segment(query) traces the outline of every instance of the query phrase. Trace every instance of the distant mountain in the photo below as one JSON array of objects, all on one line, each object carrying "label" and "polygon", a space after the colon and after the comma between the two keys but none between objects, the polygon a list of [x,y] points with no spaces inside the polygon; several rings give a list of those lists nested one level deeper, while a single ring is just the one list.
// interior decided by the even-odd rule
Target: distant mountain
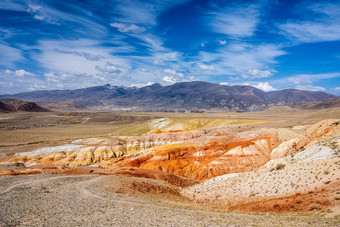
[{"label": "distant mountain", "polygon": [[278,91],[266,92],[251,86],[240,85],[228,86],[204,82],[197,81],[177,83],[169,86],[163,86],[156,84],[140,88],[133,87],[131,88],[107,85],[73,90],[65,90],[43,91],[28,92],[4,96],[6,97],[38,102],[60,102],[71,101],[94,109],[111,110],[115,110],[122,109],[140,111],[203,111],[215,109],[229,111],[255,111],[264,109],[275,106],[291,106],[303,102],[308,102],[336,98],[336,96],[324,92],[314,91],[308,91],[293,89],[287,89]]},{"label": "distant mountain", "polygon": [[20,100],[12,99],[0,99],[0,113],[7,113],[20,111],[27,112],[46,112],[50,111],[46,109],[41,107],[35,103],[33,102],[29,102]]},{"label": "distant mountain", "polygon": [[300,103],[293,105],[293,107],[303,109],[318,109],[335,108],[340,107],[340,98],[335,98],[331,99],[321,100],[316,101],[301,103]]}]

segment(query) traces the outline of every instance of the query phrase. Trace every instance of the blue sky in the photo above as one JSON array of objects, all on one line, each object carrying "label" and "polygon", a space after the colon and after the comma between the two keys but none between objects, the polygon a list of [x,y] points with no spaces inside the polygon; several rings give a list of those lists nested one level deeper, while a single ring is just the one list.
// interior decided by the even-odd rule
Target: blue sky
[{"label": "blue sky", "polygon": [[72,89],[107,84],[129,86],[143,86],[154,83],[169,85],[176,82],[199,80],[230,85],[241,84],[248,84],[267,91],[289,88],[324,91],[340,95],[340,1],[226,1],[164,0],[160,1],[144,0],[108,0],[104,1],[76,0],[65,1],[45,0],[0,0],[0,94],[37,90],[64,89]]}]

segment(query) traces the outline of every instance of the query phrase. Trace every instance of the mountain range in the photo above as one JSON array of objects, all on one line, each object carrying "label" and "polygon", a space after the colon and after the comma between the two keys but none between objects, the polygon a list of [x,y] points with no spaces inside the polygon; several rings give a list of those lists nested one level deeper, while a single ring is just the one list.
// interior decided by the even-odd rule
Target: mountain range
[{"label": "mountain range", "polygon": [[108,85],[91,87],[72,90],[62,90],[36,91],[20,93],[12,95],[1,95],[5,98],[19,99],[27,101],[55,103],[64,102],[72,102],[84,106],[91,109],[104,110],[122,110],[145,111],[177,111],[182,112],[186,111],[195,112],[200,112],[210,110],[239,111],[256,111],[275,106],[295,106],[303,102],[310,102],[336,98],[336,96],[320,91],[311,91],[292,89],[288,89],[266,92],[251,86],[243,85],[228,86],[205,82],[197,81],[192,82],[182,82],[167,86],[162,86],[158,83],[148,86],[139,88],[135,87],[124,87]]}]

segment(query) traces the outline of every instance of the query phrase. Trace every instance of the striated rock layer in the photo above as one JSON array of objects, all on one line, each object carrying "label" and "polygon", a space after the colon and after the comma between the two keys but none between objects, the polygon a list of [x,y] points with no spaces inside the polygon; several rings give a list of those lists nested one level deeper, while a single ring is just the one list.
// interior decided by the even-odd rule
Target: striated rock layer
[{"label": "striated rock layer", "polygon": [[[255,170],[272,160],[276,160],[296,153],[321,142],[324,143],[339,136],[339,120],[324,120],[303,130],[299,127],[291,129],[277,128],[265,128],[238,133],[234,133],[225,127],[204,129],[181,132],[173,132],[152,134],[136,137],[105,138],[99,139],[94,138],[74,141],[70,144],[54,147],[41,148],[33,151],[19,154],[6,162],[12,163],[21,163],[27,166],[40,164],[75,167],[91,165],[106,168],[114,168],[131,167],[161,171],[190,178],[198,181],[202,181],[226,174],[248,172]],[[337,142],[332,143],[335,147]]]}]

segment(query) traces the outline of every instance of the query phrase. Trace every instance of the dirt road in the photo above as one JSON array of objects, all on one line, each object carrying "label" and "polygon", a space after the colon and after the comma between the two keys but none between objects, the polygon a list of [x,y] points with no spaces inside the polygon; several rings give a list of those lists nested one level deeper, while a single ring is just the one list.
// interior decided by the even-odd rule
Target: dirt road
[{"label": "dirt road", "polygon": [[[30,176],[9,176],[0,178],[0,226],[10,226],[14,225],[27,226],[41,225],[52,226],[284,226],[337,226],[340,222],[340,218],[326,218],[322,215],[287,215],[265,214],[250,214],[204,209],[180,197],[138,193],[123,193],[130,190],[131,185],[126,183],[128,181],[133,182],[142,178],[115,176],[87,175],[32,175]],[[142,180],[150,184],[156,183],[151,179]],[[119,187],[121,192],[110,189]]]}]

